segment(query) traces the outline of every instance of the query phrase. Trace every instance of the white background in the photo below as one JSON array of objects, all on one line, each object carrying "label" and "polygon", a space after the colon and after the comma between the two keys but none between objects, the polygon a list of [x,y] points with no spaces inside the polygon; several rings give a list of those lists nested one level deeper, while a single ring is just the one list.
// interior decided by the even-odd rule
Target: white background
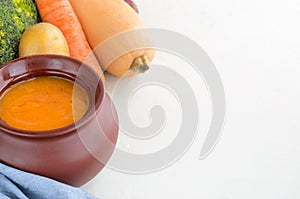
[{"label": "white background", "polygon": [[[200,150],[208,128],[211,113],[209,97],[201,78],[193,77],[193,73],[186,64],[171,55],[159,53],[155,62],[161,64],[170,64],[187,76],[197,94],[201,114],[199,130],[198,134],[192,145],[182,158],[171,166],[158,172],[142,175],[136,175],[120,173],[108,168],[103,169],[92,181],[81,188],[103,199],[180,199],[184,198],[193,199],[257,199],[295,199],[300,197],[300,129],[299,125],[300,101],[300,0],[187,0],[183,1],[159,0],[143,1],[137,1],[141,15],[150,27],[169,29],[184,34],[202,46],[214,62],[222,78],[226,94],[227,107],[226,120],[222,136],[214,151],[204,160],[198,160]],[[132,119],[137,122],[147,123],[148,112],[146,107],[151,108],[151,104],[162,103],[167,110],[168,124],[165,129],[157,140],[135,141],[121,134],[118,143],[118,147],[128,151],[145,153],[157,150],[172,140],[176,134],[176,125],[180,119],[180,111],[176,106],[176,100],[160,87],[150,87],[136,93],[130,103]],[[107,91],[112,94],[112,88],[118,79],[107,75]]]}]

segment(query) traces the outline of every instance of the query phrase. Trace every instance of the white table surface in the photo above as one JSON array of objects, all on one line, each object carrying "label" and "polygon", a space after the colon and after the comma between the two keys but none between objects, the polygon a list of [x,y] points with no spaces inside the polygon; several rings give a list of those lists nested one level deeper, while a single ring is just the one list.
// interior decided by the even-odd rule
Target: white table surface
[{"label": "white table surface", "polygon": [[[168,29],[184,34],[198,43],[208,54],[215,64],[222,78],[226,94],[226,120],[222,136],[213,152],[205,160],[198,160],[199,153],[209,126],[211,114],[209,96],[201,79],[191,79],[191,86],[197,90],[197,97],[201,114],[199,132],[191,147],[182,158],[169,167],[154,173],[138,175],[121,173],[109,168],[105,168],[91,181],[81,188],[102,199],[180,199],[184,198],[189,199],[289,199],[300,198],[300,128],[299,124],[300,108],[300,27],[299,23],[300,15],[300,0],[189,0],[184,1],[158,0],[144,1],[138,0],[137,3],[141,11],[141,15],[150,27]],[[144,106],[151,107],[151,104],[161,103],[170,108],[167,114],[169,125],[155,141],[136,141],[121,134],[118,143],[118,147],[131,152],[148,152],[155,151],[174,138],[176,131],[172,130],[180,120],[179,111],[173,98],[165,91],[157,86],[137,93],[132,99],[132,119],[147,124],[148,111]],[[180,59],[165,53],[158,53],[156,63],[164,62],[180,69]],[[109,92],[118,79],[107,75],[107,88]],[[188,68],[186,74],[190,74]]]}]

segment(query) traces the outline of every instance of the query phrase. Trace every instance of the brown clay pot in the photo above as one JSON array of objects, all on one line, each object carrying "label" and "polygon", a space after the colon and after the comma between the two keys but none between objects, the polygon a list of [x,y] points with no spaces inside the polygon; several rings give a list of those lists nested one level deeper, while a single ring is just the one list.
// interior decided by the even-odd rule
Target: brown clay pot
[{"label": "brown clay pot", "polygon": [[[113,152],[117,140],[118,132],[118,118],[113,103],[105,91],[102,81],[93,69],[79,61],[68,57],[57,55],[35,55],[21,58],[4,65],[0,69],[0,96],[8,88],[12,85],[20,81],[39,76],[51,75],[69,79],[78,82],[87,92],[90,99],[90,105],[88,111],[78,122],[62,128],[45,131],[27,131],[14,128],[9,126],[0,119],[0,162],[22,170],[44,176],[75,186],[80,186],[87,182],[97,175],[107,162]],[[47,117],[45,114],[40,117]]]}]

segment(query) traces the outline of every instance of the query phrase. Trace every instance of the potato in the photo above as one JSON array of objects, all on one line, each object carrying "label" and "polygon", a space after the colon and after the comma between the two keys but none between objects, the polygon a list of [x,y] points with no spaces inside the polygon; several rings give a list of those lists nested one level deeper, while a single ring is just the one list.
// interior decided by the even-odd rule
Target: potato
[{"label": "potato", "polygon": [[63,34],[60,30],[60,29],[53,25],[49,23],[43,22],[36,24],[26,30],[23,34],[20,41],[19,48],[19,57],[21,57],[38,54],[57,54],[62,55],[69,56],[69,48],[66,40]]}]

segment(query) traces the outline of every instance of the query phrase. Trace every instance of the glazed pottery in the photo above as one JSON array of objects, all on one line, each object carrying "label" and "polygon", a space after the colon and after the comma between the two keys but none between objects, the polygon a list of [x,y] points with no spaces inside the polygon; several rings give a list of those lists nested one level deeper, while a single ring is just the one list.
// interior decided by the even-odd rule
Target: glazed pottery
[{"label": "glazed pottery", "polygon": [[[29,131],[17,129],[8,125],[0,119],[0,161],[5,164],[25,171],[44,176],[75,186],[81,186],[97,175],[107,162],[112,154],[117,140],[118,132],[118,118],[113,104],[110,98],[106,93],[103,83],[95,71],[87,65],[79,61],[66,56],[54,55],[35,55],[18,59],[8,63],[0,68],[0,96],[11,86],[21,81],[40,76],[54,76],[68,79],[74,81],[82,86],[87,91],[89,98],[89,107],[87,112],[80,120],[75,123],[65,127],[57,129],[44,131]],[[47,115],[41,115],[41,117],[47,117]]]}]

